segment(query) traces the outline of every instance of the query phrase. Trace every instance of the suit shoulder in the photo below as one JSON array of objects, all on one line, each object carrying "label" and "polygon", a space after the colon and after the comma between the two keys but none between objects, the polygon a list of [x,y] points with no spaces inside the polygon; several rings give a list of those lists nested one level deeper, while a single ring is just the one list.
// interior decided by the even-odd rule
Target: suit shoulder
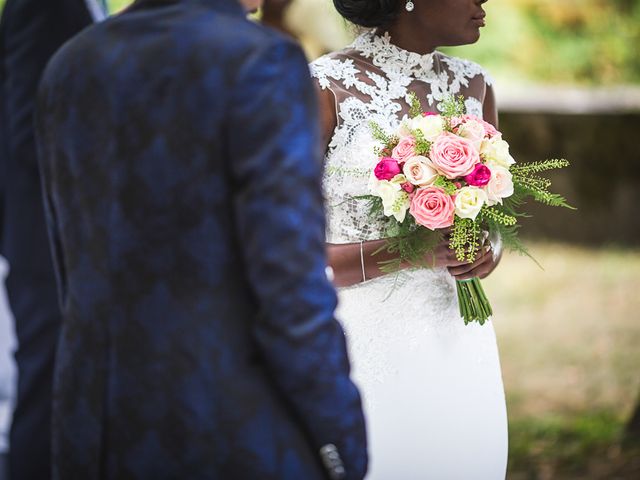
[{"label": "suit shoulder", "polygon": [[49,60],[42,76],[42,83],[44,83],[56,74],[61,74],[70,65],[76,63],[83,63],[86,58],[92,58],[96,43],[92,40],[96,34],[96,30],[100,28],[100,24],[94,24],[81,31],[63,44],[52,56]]},{"label": "suit shoulder", "polygon": [[265,51],[273,48],[302,51],[297,43],[292,39],[270,28],[244,18],[240,19],[236,18],[230,19],[220,15],[216,15],[208,22],[201,24],[202,39],[208,46],[221,45],[226,50],[234,50],[248,52]]}]

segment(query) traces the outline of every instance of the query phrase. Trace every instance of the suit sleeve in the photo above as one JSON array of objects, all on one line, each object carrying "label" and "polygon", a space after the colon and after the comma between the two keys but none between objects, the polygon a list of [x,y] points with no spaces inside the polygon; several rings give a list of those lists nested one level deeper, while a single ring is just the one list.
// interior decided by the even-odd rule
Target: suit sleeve
[{"label": "suit sleeve", "polygon": [[229,131],[232,174],[236,187],[235,210],[239,238],[251,284],[259,303],[261,314],[254,324],[255,338],[265,358],[275,383],[291,406],[307,433],[316,454],[327,444],[336,446],[346,469],[346,476],[337,478],[361,479],[366,471],[366,437],[359,393],[350,379],[344,334],[334,317],[336,294],[325,273],[324,215],[320,183],[321,161],[317,104],[306,61],[299,48],[286,40],[276,40],[254,55],[244,66],[231,101]]}]

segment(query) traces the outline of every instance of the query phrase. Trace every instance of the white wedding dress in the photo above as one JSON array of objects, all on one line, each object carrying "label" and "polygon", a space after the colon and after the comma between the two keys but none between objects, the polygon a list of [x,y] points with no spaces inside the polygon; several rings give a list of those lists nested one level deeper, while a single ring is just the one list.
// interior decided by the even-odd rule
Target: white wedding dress
[{"label": "white wedding dress", "polygon": [[[370,465],[368,480],[492,480],[505,478],[508,446],[505,399],[496,340],[492,323],[465,325],[459,314],[454,280],[445,269],[418,269],[401,276],[389,275],[339,290],[338,318],[342,323],[348,340],[354,379],[362,391],[368,426]],[[367,202],[352,197],[367,194],[367,180],[377,161],[369,125],[372,119],[390,134],[396,130],[402,117],[408,110],[408,93],[417,92],[425,109],[436,111],[438,103],[448,94],[463,94],[468,112],[482,116],[482,101],[489,80],[477,64],[439,54],[422,55],[405,51],[393,45],[389,38],[365,33],[346,49],[320,58],[311,64],[312,75],[323,89],[329,89],[335,96],[338,122],[328,150],[324,180],[327,214],[327,243],[340,244],[384,238],[383,227],[369,217]]]}]

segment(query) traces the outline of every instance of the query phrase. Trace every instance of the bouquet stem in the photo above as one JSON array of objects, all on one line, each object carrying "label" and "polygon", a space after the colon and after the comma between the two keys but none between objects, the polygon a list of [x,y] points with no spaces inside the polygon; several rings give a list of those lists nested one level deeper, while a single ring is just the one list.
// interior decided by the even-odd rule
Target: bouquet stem
[{"label": "bouquet stem", "polygon": [[478,278],[474,278],[469,280],[456,281],[459,304],[460,309],[460,313],[464,320],[465,325],[476,320],[482,326],[492,314],[492,308],[486,295]]}]

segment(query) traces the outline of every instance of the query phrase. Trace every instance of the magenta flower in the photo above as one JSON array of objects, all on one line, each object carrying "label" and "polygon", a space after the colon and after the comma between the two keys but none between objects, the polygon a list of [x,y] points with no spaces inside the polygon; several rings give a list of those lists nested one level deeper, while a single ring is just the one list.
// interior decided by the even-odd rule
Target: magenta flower
[{"label": "magenta flower", "polygon": [[389,157],[386,157],[381,159],[375,168],[374,173],[378,180],[391,180],[397,175],[401,173],[401,168],[397,160]]},{"label": "magenta flower", "polygon": [[491,178],[491,171],[485,164],[477,163],[472,172],[464,177],[467,184],[471,186],[482,187],[488,184]]}]

